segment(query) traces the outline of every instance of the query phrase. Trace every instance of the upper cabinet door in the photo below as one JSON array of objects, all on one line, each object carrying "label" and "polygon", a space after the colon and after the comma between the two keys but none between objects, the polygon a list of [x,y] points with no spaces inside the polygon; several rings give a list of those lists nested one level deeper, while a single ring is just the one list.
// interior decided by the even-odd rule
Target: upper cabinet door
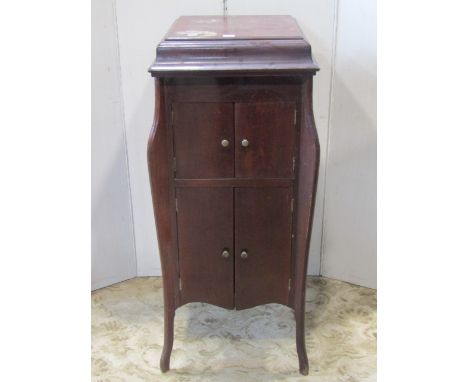
[{"label": "upper cabinet door", "polygon": [[233,108],[233,103],[176,103],[172,104],[174,140],[174,151],[176,163],[176,178],[205,178],[234,177],[234,172],[233,155],[234,157]]},{"label": "upper cabinet door", "polygon": [[237,177],[288,178],[294,178],[294,158],[296,134],[295,121],[295,102],[269,102],[267,103],[235,103],[235,112],[236,160],[235,171]]}]

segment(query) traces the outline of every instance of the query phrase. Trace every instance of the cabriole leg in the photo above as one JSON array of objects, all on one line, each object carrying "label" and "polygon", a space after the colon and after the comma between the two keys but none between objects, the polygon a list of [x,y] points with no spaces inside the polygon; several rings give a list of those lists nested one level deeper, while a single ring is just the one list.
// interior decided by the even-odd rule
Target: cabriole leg
[{"label": "cabriole leg", "polygon": [[304,318],[304,310],[295,311],[296,325],[296,346],[298,355],[299,363],[299,370],[302,375],[308,375],[309,371],[309,367],[308,360],[305,343]]},{"label": "cabriole leg", "polygon": [[160,368],[163,373],[167,372],[170,367],[170,358],[173,346],[174,334],[174,323],[175,311],[172,309],[165,309],[164,326],[164,343],[160,361]]}]

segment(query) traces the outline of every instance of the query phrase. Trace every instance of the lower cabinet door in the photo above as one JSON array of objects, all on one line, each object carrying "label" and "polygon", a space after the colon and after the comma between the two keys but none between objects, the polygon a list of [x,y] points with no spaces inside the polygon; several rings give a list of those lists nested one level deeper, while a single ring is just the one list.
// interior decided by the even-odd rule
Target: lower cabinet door
[{"label": "lower cabinet door", "polygon": [[236,188],[235,193],[235,304],[237,309],[243,309],[266,303],[288,303],[291,255],[292,214],[291,210],[292,188]]},{"label": "lower cabinet door", "polygon": [[233,188],[195,188],[189,187],[176,189],[177,207],[178,245],[180,284],[180,294],[182,304],[190,302],[205,302],[228,308],[234,308],[234,271],[233,236],[234,232],[233,221]]}]

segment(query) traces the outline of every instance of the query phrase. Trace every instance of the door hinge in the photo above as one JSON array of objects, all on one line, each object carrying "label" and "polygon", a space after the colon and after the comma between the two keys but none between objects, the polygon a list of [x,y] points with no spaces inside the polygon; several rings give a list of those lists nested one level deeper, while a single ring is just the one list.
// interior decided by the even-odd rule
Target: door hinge
[{"label": "door hinge", "polygon": [[180,276],[179,279],[179,291],[182,291],[182,282]]},{"label": "door hinge", "polygon": [[291,277],[288,282],[288,290],[291,290]]},{"label": "door hinge", "polygon": [[179,199],[175,198],[175,207],[177,213],[178,211],[178,200]]},{"label": "door hinge", "polygon": [[293,213],[294,209],[294,198],[292,198],[291,201],[291,213]]},{"label": "door hinge", "polygon": [[293,157],[292,160],[292,171],[294,175],[295,165],[295,157]]},{"label": "door hinge", "polygon": [[176,171],[176,157],[173,157],[173,172],[175,175]]},{"label": "door hinge", "polygon": [[297,109],[294,109],[294,126],[296,126],[297,120]]}]

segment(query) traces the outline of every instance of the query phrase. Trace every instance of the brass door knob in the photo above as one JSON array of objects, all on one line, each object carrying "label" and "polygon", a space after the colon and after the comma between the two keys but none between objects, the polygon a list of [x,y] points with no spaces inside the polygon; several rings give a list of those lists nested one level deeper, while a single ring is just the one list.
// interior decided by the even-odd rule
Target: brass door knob
[{"label": "brass door knob", "polygon": [[222,257],[226,259],[229,258],[229,254],[230,255],[228,250],[223,250],[222,253]]},{"label": "brass door knob", "polygon": [[249,141],[246,139],[242,139],[241,144],[243,147],[248,147],[249,145]]},{"label": "brass door knob", "polygon": [[248,256],[248,255],[247,251],[243,250],[241,253],[241,255],[240,255],[242,259],[246,259]]},{"label": "brass door knob", "polygon": [[228,147],[229,145],[229,140],[225,139],[224,138],[221,142],[221,145],[224,147]]}]

